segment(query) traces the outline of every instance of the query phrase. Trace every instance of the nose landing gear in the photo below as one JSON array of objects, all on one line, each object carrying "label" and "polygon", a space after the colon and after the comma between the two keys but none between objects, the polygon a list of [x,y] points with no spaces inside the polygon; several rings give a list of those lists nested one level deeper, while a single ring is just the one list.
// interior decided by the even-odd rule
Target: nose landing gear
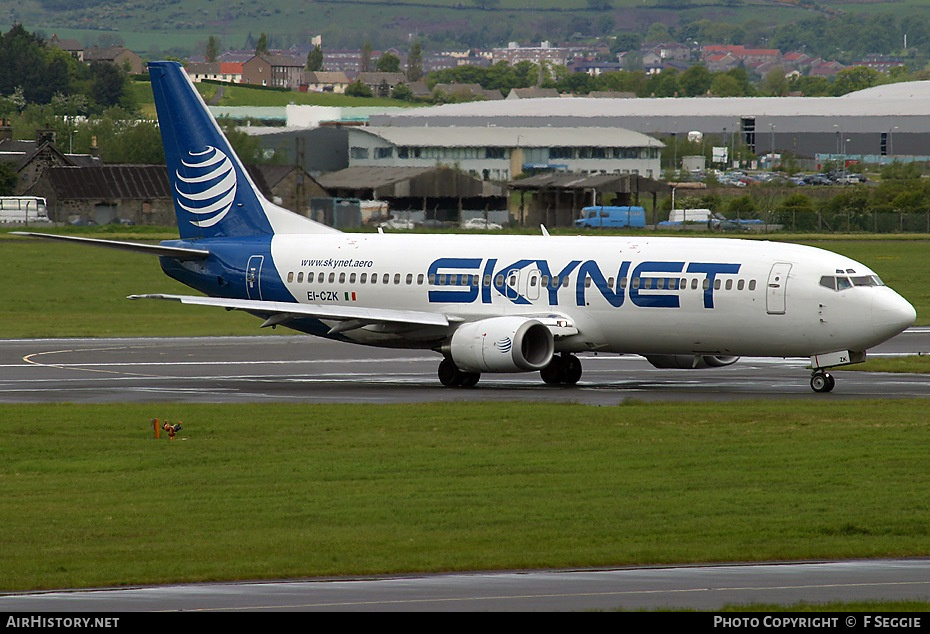
[{"label": "nose landing gear", "polygon": [[810,382],[810,385],[813,391],[819,393],[824,393],[831,392],[834,388],[836,383],[833,376],[821,369],[817,369],[812,374]]}]

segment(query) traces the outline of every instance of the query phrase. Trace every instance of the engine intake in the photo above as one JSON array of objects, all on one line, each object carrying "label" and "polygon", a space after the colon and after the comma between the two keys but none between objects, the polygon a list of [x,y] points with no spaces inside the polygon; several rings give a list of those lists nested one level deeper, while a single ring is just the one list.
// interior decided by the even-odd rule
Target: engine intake
[{"label": "engine intake", "polygon": [[496,317],[462,325],[454,332],[446,351],[460,370],[471,372],[516,372],[540,370],[549,364],[554,354],[554,338],[548,327],[534,319],[522,317]]},{"label": "engine intake", "polygon": [[683,355],[646,355],[646,358],[654,367],[664,369],[702,369],[727,366],[736,362],[740,358],[736,356],[708,355],[681,354]]}]

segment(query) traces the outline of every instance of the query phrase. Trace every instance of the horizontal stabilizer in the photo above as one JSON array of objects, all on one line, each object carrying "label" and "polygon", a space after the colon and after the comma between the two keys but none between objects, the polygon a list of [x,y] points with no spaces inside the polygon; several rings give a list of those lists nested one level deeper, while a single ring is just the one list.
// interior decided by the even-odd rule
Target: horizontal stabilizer
[{"label": "horizontal stabilizer", "polygon": [[70,236],[30,232],[9,232],[14,235],[62,241],[142,253],[152,255],[169,257],[179,260],[198,260],[207,258],[211,253],[206,250],[118,241]]},{"label": "horizontal stabilizer", "polygon": [[274,319],[270,319],[266,322],[269,326],[287,321],[288,316],[299,317],[308,317],[329,320],[358,320],[354,327],[367,324],[384,323],[445,327],[449,326],[449,320],[445,315],[426,312],[344,306],[309,304],[255,300],[233,299],[213,297],[156,294],[149,295],[131,295],[128,299],[156,299],[177,301],[183,304],[221,307],[230,310],[240,310],[272,316],[281,316]]}]

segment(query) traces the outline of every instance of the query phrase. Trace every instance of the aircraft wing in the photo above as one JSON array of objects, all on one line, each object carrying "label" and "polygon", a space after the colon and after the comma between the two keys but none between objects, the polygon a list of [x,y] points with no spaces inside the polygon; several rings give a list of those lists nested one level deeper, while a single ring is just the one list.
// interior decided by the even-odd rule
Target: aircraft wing
[{"label": "aircraft wing", "polygon": [[330,334],[352,330],[373,324],[411,325],[448,327],[451,319],[443,314],[429,312],[314,304],[221,298],[215,297],[157,294],[149,295],[131,295],[128,299],[156,299],[177,301],[183,304],[221,307],[230,310],[240,310],[269,316],[261,327],[279,325],[296,318],[307,317],[342,322],[330,329]]},{"label": "aircraft wing", "polygon": [[14,235],[62,241],[142,253],[152,255],[171,257],[180,260],[197,260],[206,258],[211,254],[207,250],[166,246],[111,240],[99,239],[32,232],[25,232],[15,231],[10,233]]}]

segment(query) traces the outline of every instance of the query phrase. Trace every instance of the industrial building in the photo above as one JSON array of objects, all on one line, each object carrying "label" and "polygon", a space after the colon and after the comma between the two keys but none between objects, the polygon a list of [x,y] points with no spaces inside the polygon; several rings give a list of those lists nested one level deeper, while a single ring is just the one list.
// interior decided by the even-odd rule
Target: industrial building
[{"label": "industrial building", "polygon": [[349,129],[349,167],[429,167],[438,165],[453,166],[481,180],[504,182],[519,175],[555,170],[586,174],[638,174],[652,179],[660,176],[660,151],[664,144],[646,135],[617,127],[589,127],[573,128],[523,127],[512,125],[457,126],[453,123],[440,126],[374,126]]},{"label": "industrial building", "polygon": [[681,98],[638,98],[622,99],[558,98],[461,103],[372,116],[369,122],[375,129],[412,127],[445,129],[452,126],[467,135],[461,128],[543,128],[551,132],[570,129],[573,134],[585,129],[624,129],[667,140],[675,135],[699,132],[706,141],[732,148],[740,144],[756,155],[789,152],[804,158],[854,157],[876,163],[925,157],[930,153],[930,80],[884,85],[837,97]]}]

